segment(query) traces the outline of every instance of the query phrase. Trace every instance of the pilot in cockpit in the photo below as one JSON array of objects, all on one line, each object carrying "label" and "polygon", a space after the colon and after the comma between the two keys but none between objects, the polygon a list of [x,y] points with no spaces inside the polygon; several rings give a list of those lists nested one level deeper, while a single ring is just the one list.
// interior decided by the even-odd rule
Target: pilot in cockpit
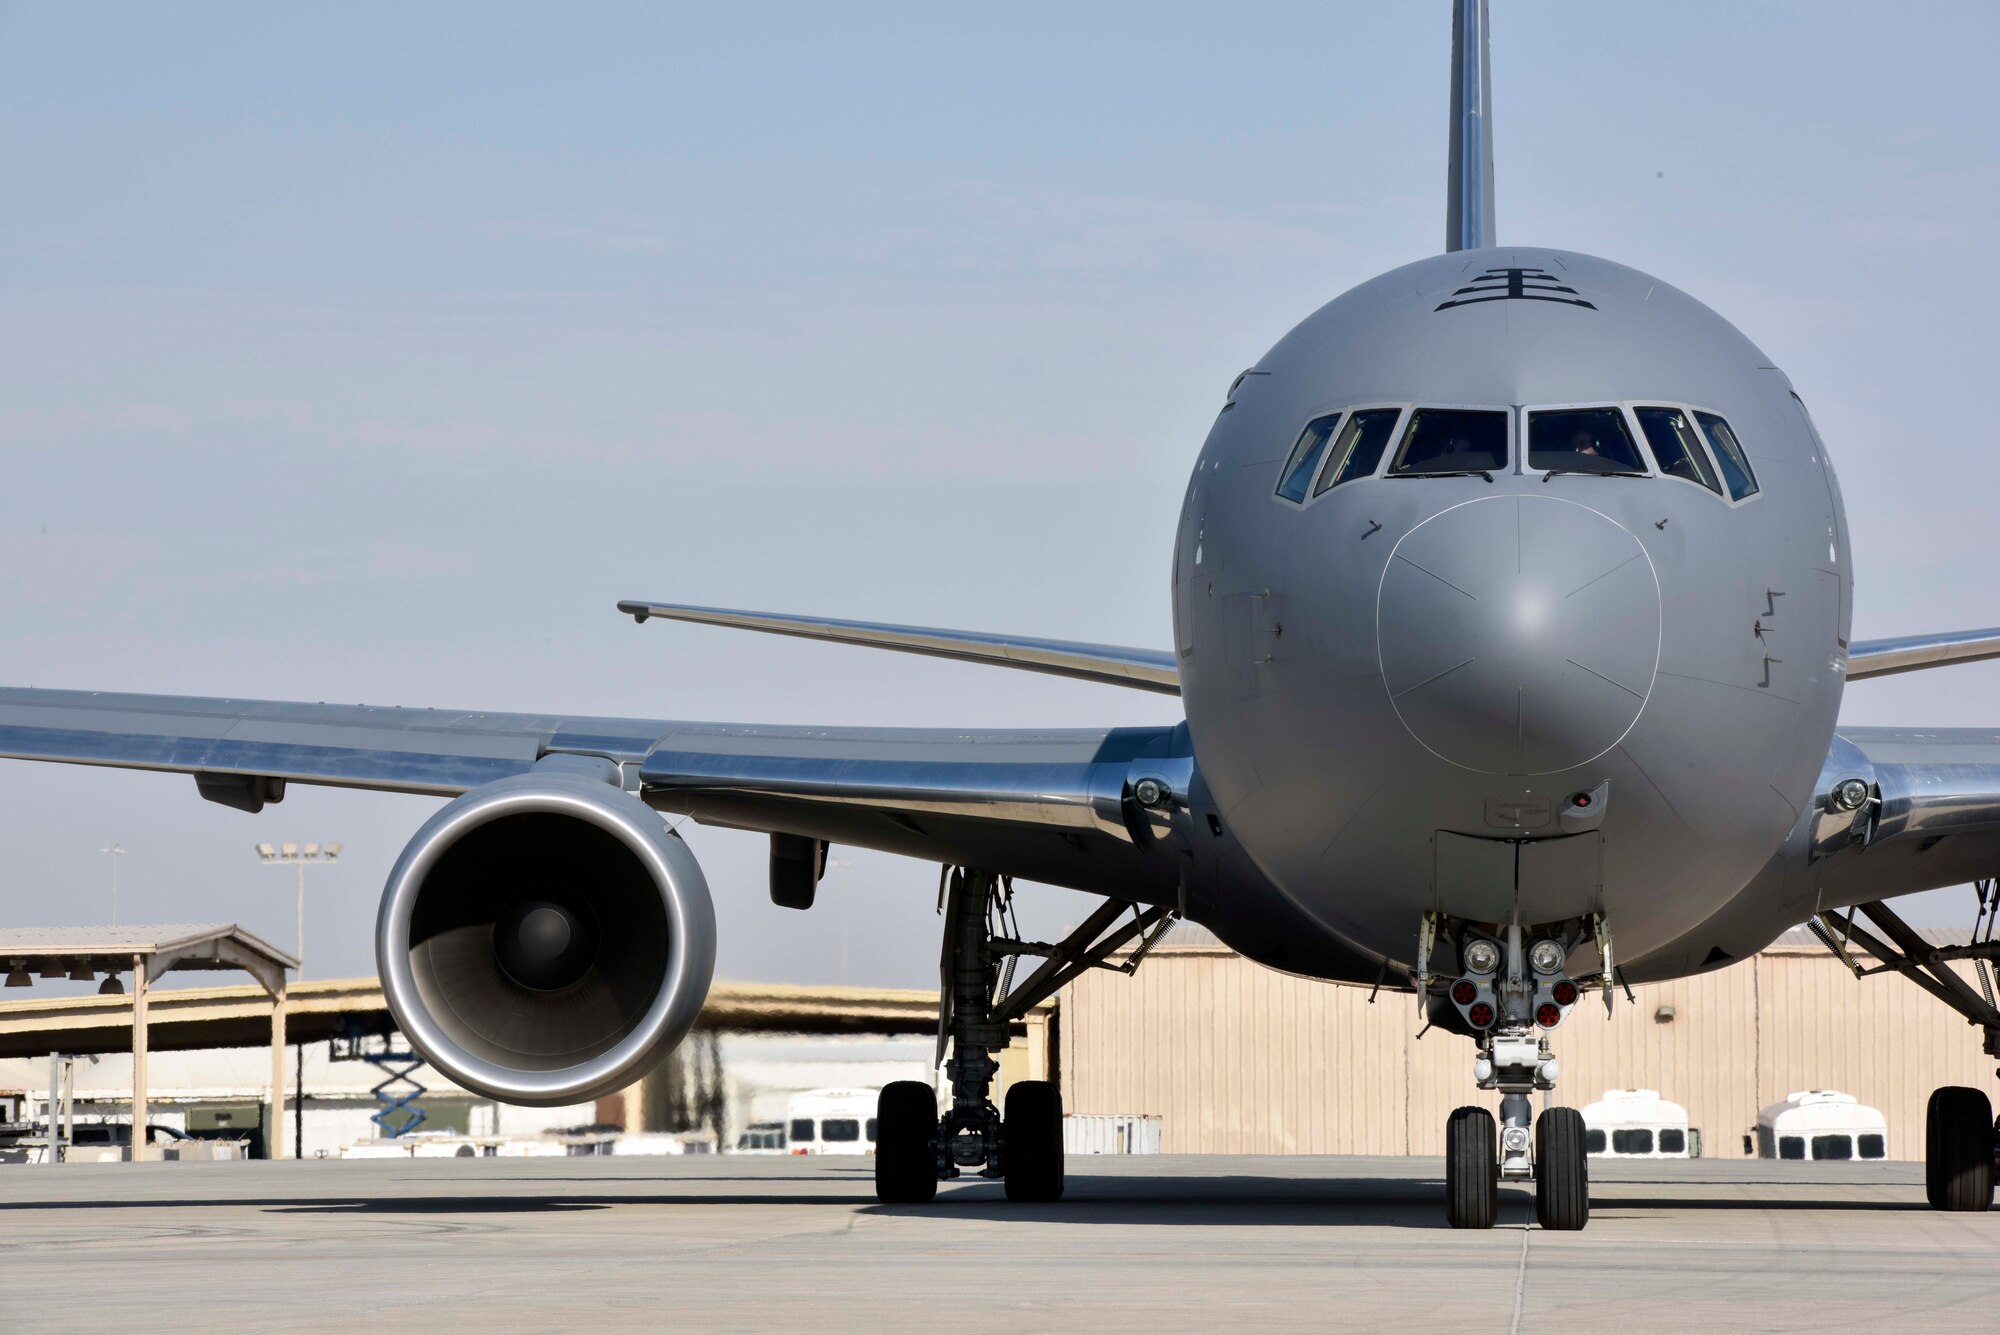
[{"label": "pilot in cockpit", "polygon": [[1602,457],[1594,434],[1587,429],[1579,428],[1572,433],[1571,448],[1575,454],[1592,458]]}]

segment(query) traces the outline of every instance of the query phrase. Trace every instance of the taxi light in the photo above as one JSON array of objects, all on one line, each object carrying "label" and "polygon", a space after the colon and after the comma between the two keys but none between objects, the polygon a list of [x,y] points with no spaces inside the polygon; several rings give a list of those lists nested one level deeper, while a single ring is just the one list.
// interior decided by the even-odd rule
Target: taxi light
[{"label": "taxi light", "polygon": [[1564,979],[1557,982],[1550,991],[1557,1006],[1568,1007],[1575,1003],[1579,994],[1576,985],[1568,979]]},{"label": "taxi light", "polygon": [[1454,984],[1451,993],[1452,1001],[1461,1006],[1471,1005],[1478,997],[1478,988],[1469,980],[1462,979]]},{"label": "taxi light", "polygon": [[1560,970],[1565,961],[1565,953],[1560,942],[1552,939],[1543,939],[1532,946],[1529,953],[1530,964],[1538,973],[1553,974]]},{"label": "taxi light", "polygon": [[1536,1009],[1536,1023],[1544,1028],[1554,1028],[1560,1023],[1563,1017],[1563,1013],[1560,1007],[1552,1003],[1543,1003]]},{"label": "taxi light", "polygon": [[1475,1028],[1484,1029],[1491,1027],[1494,1020],[1494,1011],[1491,1005],[1481,1002],[1472,1006],[1468,1013],[1468,1019]]},{"label": "taxi light", "polygon": [[1493,942],[1483,939],[1475,939],[1465,946],[1463,956],[1465,967],[1469,972],[1485,974],[1494,972],[1500,961],[1499,948]]}]

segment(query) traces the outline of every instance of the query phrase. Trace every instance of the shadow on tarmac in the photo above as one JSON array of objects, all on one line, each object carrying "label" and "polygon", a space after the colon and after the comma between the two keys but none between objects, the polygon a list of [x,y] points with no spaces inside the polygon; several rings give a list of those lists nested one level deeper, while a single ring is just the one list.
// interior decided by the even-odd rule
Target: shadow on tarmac
[{"label": "shadow on tarmac", "polygon": [[[543,1193],[316,1194],[114,1199],[0,1200],[0,1211],[249,1208],[284,1214],[350,1216],[574,1213],[628,1207],[761,1207],[820,1208],[893,1218],[938,1217],[1012,1223],[1095,1225],[1445,1228],[1441,1181],[1423,1178],[1306,1178],[1235,1175],[1206,1177],[1070,1176],[1065,1200],[1052,1204],[1018,1204],[1006,1200],[1001,1183],[976,1179],[942,1185],[936,1201],[922,1206],[880,1205],[858,1190],[868,1183],[864,1171],[842,1175],[857,1189],[840,1192],[676,1191],[669,1184],[738,1182],[768,1187],[769,1177],[712,1175],[696,1179],[620,1175],[616,1179],[572,1177],[533,1179],[545,1185],[563,1183],[567,1189]],[[1657,1185],[1605,1183],[1594,1205],[1601,1212],[1782,1211],[1898,1212],[1928,1209],[1921,1200],[1872,1201],[1822,1196],[1748,1197],[1737,1194],[1744,1187],[1797,1183],[1729,1182],[1723,1194],[1627,1195],[1622,1187]],[[1500,1224],[1515,1225],[1533,1221],[1532,1189],[1508,1186],[1500,1192]],[[652,1186],[653,1190],[604,1189],[615,1183]]]}]

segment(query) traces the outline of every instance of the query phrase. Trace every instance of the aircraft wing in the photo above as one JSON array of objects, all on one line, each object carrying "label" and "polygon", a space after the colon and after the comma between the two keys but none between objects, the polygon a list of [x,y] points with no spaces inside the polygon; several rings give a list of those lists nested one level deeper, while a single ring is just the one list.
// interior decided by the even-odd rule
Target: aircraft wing
[{"label": "aircraft wing", "polygon": [[1177,665],[1172,652],[971,631],[908,626],[626,599],[617,607],[641,623],[654,617],[849,644],[1008,667],[1175,695],[1180,693]]},{"label": "aircraft wing", "polygon": [[1850,648],[1846,674],[1850,681],[1958,663],[1978,661],[2000,657],[2000,627],[1976,630],[1939,633],[1855,642]]},{"label": "aircraft wing", "polygon": [[1177,793],[1191,768],[1185,727],[962,731],[938,729],[801,728],[9,688],[0,688],[0,757],[190,774],[208,799],[254,813],[295,783],[449,796],[542,766],[595,765],[659,809],[713,824],[808,837],[985,869],[1130,900],[1164,901],[1177,893],[1177,868],[1149,837],[1152,826],[1129,794],[1139,776],[1166,779]]},{"label": "aircraft wing", "polygon": [[1968,882],[2000,873],[2000,729],[1843,728],[1838,731],[1821,787],[1829,789],[1847,776],[1861,779],[1872,787],[1867,805],[1850,817],[1830,808],[1816,817],[1821,826],[1819,879],[1823,906],[1840,906]]}]

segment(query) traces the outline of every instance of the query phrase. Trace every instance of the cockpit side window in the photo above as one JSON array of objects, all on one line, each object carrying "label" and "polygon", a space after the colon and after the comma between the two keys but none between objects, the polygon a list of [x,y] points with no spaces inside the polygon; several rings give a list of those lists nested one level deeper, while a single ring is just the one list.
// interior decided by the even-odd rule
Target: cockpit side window
[{"label": "cockpit side window", "polygon": [[1327,464],[1314,491],[1315,496],[1341,483],[1374,475],[1402,410],[1389,408],[1355,412],[1350,415],[1328,454]]},{"label": "cockpit side window", "polygon": [[1311,421],[1301,434],[1280,476],[1276,494],[1295,502],[1304,502],[1319,462],[1339,420],[1339,413]]},{"label": "cockpit side window", "polygon": [[1393,476],[1443,476],[1490,472],[1505,468],[1508,460],[1507,431],[1509,413],[1496,411],[1420,408],[1414,411],[1388,475]]},{"label": "cockpit side window", "polygon": [[1662,473],[1704,486],[1720,495],[1722,489],[1688,414],[1677,408],[1640,406],[1633,410]]},{"label": "cockpit side window", "polygon": [[1740,501],[1757,492],[1759,487],[1744,450],[1727,422],[1715,414],[1697,411],[1694,415],[1714,450],[1717,462],[1732,499]]},{"label": "cockpit side window", "polygon": [[1528,466],[1544,472],[1644,476],[1647,472],[1620,410],[1612,406],[1530,412]]}]

